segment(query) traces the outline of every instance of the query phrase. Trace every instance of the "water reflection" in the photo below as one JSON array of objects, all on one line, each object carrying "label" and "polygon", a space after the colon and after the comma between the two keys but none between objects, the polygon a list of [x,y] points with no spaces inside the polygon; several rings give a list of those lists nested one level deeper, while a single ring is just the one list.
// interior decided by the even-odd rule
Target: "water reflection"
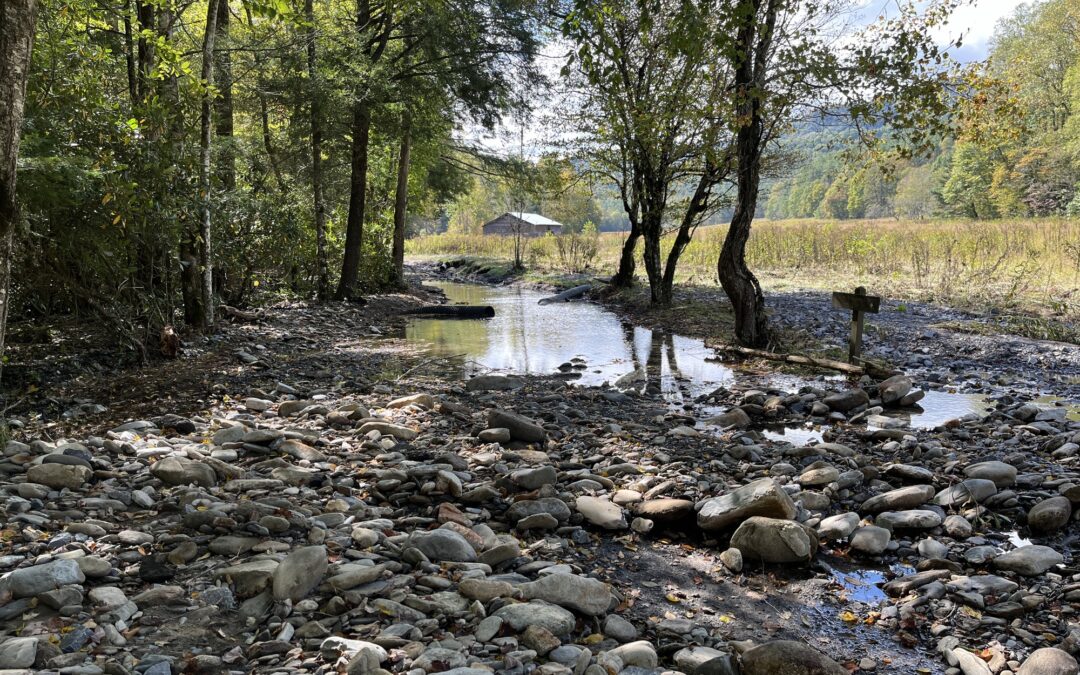
[{"label": "water reflection", "polygon": [[702,341],[625,324],[616,315],[596,305],[581,302],[538,305],[544,293],[521,287],[492,287],[449,282],[431,283],[445,292],[451,304],[490,305],[495,308],[495,318],[483,320],[444,320],[424,318],[412,319],[406,327],[406,339],[426,345],[430,353],[446,356],[463,356],[465,376],[483,372],[551,374],[575,358],[582,359],[585,366],[574,369],[582,375],[574,381],[584,385],[600,385],[629,375],[633,389],[657,391],[674,403],[681,404],[734,380],[731,368],[705,360],[714,354]]}]

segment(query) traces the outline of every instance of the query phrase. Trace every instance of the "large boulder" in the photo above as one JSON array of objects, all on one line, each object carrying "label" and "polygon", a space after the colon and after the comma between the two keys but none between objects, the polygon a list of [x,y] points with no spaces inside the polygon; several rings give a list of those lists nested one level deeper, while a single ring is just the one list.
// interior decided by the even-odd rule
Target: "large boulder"
[{"label": "large boulder", "polygon": [[18,569],[0,580],[0,598],[8,591],[15,598],[32,597],[67,585],[83,583],[86,579],[85,575],[81,568],[75,560],[62,559],[51,562]]},{"label": "large boulder", "polygon": [[273,571],[273,598],[281,602],[287,599],[297,602],[307,596],[322,580],[328,568],[327,552],[325,546],[308,546],[293,551]]},{"label": "large boulder", "polygon": [[902,374],[893,376],[885,380],[878,384],[878,391],[882,404],[887,405],[898,405],[908,394],[912,390],[913,384],[910,378]]},{"label": "large boulder", "polygon": [[742,675],[849,675],[847,670],[826,656],[802,642],[780,640],[764,643],[745,652],[741,657]]},{"label": "large boulder", "polygon": [[725,494],[708,500],[698,512],[697,520],[700,528],[709,531],[721,530],[736,525],[750,517],[757,516],[790,520],[796,516],[797,509],[791,498],[776,481],[770,478],[762,478]]},{"label": "large boulder", "polygon": [[797,522],[759,516],[753,516],[744,521],[733,534],[730,543],[732,547],[739,549],[745,559],[771,563],[792,563],[809,561],[816,552],[818,544],[815,532]]},{"label": "large boulder", "polygon": [[172,486],[195,484],[201,487],[213,487],[217,481],[216,473],[209,465],[199,462],[173,457],[168,457],[158,461],[151,466],[150,473],[166,484]]},{"label": "large boulder", "polygon": [[993,559],[993,567],[998,570],[1009,571],[1025,576],[1037,576],[1064,562],[1063,555],[1049,547],[1040,545],[1029,545],[1008,552]]},{"label": "large boulder", "polygon": [[27,481],[40,484],[56,489],[66,488],[77,489],[84,485],[93,475],[92,470],[86,466],[55,463],[46,463],[34,466],[27,471]]},{"label": "large boulder", "polygon": [[1039,649],[1031,653],[1018,670],[1016,675],[1080,675],[1080,666],[1075,658],[1068,653],[1058,648],[1048,647]]},{"label": "large boulder", "polygon": [[835,393],[828,396],[824,399],[824,404],[828,406],[833,411],[845,413],[855,409],[869,404],[870,399],[866,392],[860,388],[856,388],[847,391]]}]

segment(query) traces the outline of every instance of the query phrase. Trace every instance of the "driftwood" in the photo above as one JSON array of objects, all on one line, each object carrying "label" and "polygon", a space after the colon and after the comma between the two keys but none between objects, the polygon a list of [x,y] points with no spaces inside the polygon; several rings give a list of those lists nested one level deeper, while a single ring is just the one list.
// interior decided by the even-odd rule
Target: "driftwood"
[{"label": "driftwood", "polygon": [[558,302],[567,302],[581,297],[592,288],[591,284],[584,284],[569,289],[552,296],[543,298],[538,301],[538,304],[543,305]]},{"label": "driftwood", "polygon": [[845,362],[828,359],[796,354],[785,354],[743,347],[734,345],[716,344],[707,345],[719,351],[737,354],[747,357],[758,358],[774,361],[834,370],[853,375],[860,375],[867,374],[879,378],[892,376],[896,372],[879,364],[862,359],[862,365],[856,365]]},{"label": "driftwood", "polygon": [[223,304],[219,304],[219,310],[232,319],[249,322],[254,322],[259,321],[262,317],[262,313],[254,311],[247,311]]},{"label": "driftwood", "polygon": [[460,305],[438,305],[434,306],[426,306],[403,311],[402,314],[411,315],[418,315],[445,318],[490,318],[495,316],[495,311],[493,307],[484,305],[480,306]]}]

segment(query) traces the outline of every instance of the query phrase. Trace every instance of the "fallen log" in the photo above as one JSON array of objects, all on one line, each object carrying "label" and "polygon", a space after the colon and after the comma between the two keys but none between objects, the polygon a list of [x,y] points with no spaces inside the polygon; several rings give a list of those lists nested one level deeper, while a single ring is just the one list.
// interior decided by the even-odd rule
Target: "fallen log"
[{"label": "fallen log", "polygon": [[866,360],[862,360],[863,365],[856,365],[841,361],[798,354],[784,354],[734,345],[718,344],[709,344],[708,346],[719,351],[737,354],[747,357],[834,370],[853,375],[860,375],[867,374],[877,378],[888,377],[897,373],[881,365]]},{"label": "fallen log", "polygon": [[584,284],[569,289],[552,296],[543,298],[538,301],[539,306],[557,302],[567,302],[581,297],[592,288],[591,284]]},{"label": "fallen log", "polygon": [[495,316],[495,309],[491,306],[451,305],[438,305],[434,306],[426,306],[403,311],[402,314],[446,318],[490,318]]},{"label": "fallen log", "polygon": [[219,309],[222,313],[229,317],[240,321],[251,322],[259,321],[262,317],[262,313],[257,311],[246,311],[224,304],[220,304]]}]

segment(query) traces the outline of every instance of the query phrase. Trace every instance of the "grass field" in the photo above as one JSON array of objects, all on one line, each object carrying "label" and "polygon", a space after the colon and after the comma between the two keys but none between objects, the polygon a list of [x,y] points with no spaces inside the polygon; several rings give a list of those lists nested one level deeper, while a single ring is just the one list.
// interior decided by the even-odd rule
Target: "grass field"
[{"label": "grass field", "polygon": [[[847,289],[863,284],[871,292],[898,299],[929,301],[977,311],[1024,315],[1031,321],[1075,322],[1080,316],[1080,220],[1054,219],[986,221],[828,221],[822,220],[756,221],[748,246],[748,260],[768,290]],[[512,238],[443,234],[408,240],[406,252],[414,257],[478,256],[495,259],[513,258]],[[716,263],[727,226],[702,226],[680,260],[677,281],[710,286],[716,283]],[[553,236],[528,241],[525,261],[531,272],[541,274],[562,272]],[[614,271],[624,233],[601,233],[592,267],[598,275]],[[1046,337],[1055,337],[1049,324]]]}]

